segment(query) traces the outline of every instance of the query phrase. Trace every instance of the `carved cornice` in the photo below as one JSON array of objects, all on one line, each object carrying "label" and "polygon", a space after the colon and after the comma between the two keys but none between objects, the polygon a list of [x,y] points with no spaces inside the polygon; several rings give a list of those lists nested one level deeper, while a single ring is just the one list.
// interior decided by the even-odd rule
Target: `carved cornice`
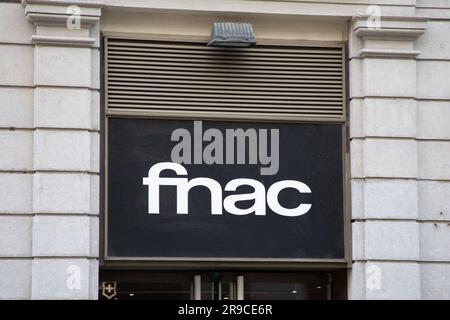
[{"label": "carved cornice", "polygon": [[64,6],[77,5],[81,7],[95,7],[100,8],[104,5],[105,1],[103,0],[22,0],[22,5],[32,4],[49,5],[57,5]]},{"label": "carved cornice", "polygon": [[93,46],[95,42],[95,38],[85,37],[68,37],[58,36],[38,35],[33,35],[31,40],[33,44],[48,45],[59,45],[70,46],[85,47],[89,47]]},{"label": "carved cornice", "polygon": [[[43,26],[66,27],[69,29],[70,23],[76,21],[80,29],[88,29],[100,21],[101,13],[101,9],[103,5],[103,1],[85,0],[72,1],[58,0],[22,0],[27,20],[33,23],[37,26]],[[93,46],[95,42],[95,38],[85,37],[80,37],[79,34],[69,32],[69,30],[62,35],[40,33],[33,35],[31,41],[36,44],[45,45],[58,45],[88,47]],[[79,14],[75,14],[76,10],[79,10]],[[69,7],[74,5],[78,7]]]},{"label": "carved cornice", "polygon": [[355,16],[352,20],[353,30],[354,34],[364,39],[389,40],[414,40],[423,34],[426,30],[427,18],[423,17],[381,17],[379,28],[370,27],[368,23],[370,16]]},{"label": "carved cornice", "polygon": [[[29,21],[34,23],[35,25],[44,26],[66,26],[67,20],[72,16],[69,14],[56,14],[46,13],[30,12],[26,12],[26,17]],[[95,24],[100,20],[100,16],[92,16],[80,15],[80,24],[82,28],[88,28]]]},{"label": "carved cornice", "polygon": [[381,17],[380,22],[377,28],[370,26],[368,22],[371,17],[365,16],[357,16],[352,18],[352,28],[353,34],[363,40],[364,48],[359,51],[359,56],[363,58],[394,58],[403,59],[414,58],[420,54],[420,52],[411,48],[374,48],[367,45],[367,40],[372,40],[385,41],[389,44],[389,41],[408,41],[412,43],[426,31],[427,18],[423,17]]},{"label": "carved cornice", "polygon": [[73,13],[72,13],[67,9],[71,6],[78,6],[80,13],[79,18],[82,27],[89,27],[99,21],[101,14],[101,9],[104,2],[87,0],[83,1],[47,0],[22,0],[22,4],[25,9],[25,15],[29,21],[33,22],[38,25],[45,25],[62,26],[66,25],[67,19],[71,17]]},{"label": "carved cornice", "polygon": [[359,51],[359,53],[360,57],[365,58],[365,57],[384,58],[389,58],[408,59],[417,57],[420,53],[420,51],[416,50],[406,50],[384,49],[363,49]]}]

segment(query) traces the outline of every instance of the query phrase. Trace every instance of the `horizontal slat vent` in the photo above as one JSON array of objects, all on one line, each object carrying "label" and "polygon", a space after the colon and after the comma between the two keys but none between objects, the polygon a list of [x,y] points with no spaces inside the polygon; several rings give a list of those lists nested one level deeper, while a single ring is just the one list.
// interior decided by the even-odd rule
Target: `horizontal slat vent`
[{"label": "horizontal slat vent", "polygon": [[344,119],[343,51],[341,47],[311,47],[260,45],[249,48],[219,48],[207,47],[205,43],[163,41],[131,40],[108,38],[106,54],[107,68],[107,109],[124,113],[128,110],[141,112],[145,110],[163,114],[178,113],[215,117],[222,117],[227,114],[245,117],[270,118],[333,120],[339,121]]}]

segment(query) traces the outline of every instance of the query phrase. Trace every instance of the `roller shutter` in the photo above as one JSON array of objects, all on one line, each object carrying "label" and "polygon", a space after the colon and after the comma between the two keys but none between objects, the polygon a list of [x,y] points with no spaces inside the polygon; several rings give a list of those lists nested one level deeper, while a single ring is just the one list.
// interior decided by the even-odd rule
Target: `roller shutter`
[{"label": "roller shutter", "polygon": [[345,120],[343,46],[320,47],[265,45],[259,45],[249,48],[219,48],[207,47],[205,43],[189,42],[137,40],[114,38],[106,38],[105,42],[106,80],[105,85],[107,114],[112,115],[140,114],[173,117],[191,117],[233,119],[303,120],[340,122]]}]

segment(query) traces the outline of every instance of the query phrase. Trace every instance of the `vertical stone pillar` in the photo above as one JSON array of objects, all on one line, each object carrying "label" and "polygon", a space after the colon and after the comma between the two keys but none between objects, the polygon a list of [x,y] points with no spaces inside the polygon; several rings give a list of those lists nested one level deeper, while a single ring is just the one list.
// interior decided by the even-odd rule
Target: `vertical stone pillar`
[{"label": "vertical stone pillar", "polygon": [[417,47],[420,51],[417,62],[417,81],[418,155],[419,164],[418,169],[420,237],[421,271],[421,299],[450,299],[450,131],[450,84],[448,80],[450,73],[450,11],[447,3],[436,0],[421,1],[416,13],[427,15],[430,19],[427,24],[427,32],[417,40]]},{"label": "vertical stone pillar", "polygon": [[350,40],[350,117],[352,210],[353,256],[353,267],[349,275],[349,299],[420,299],[419,239],[418,210],[418,183],[416,100],[416,58],[419,53],[415,48],[415,39],[425,32],[426,21],[420,18],[392,17],[381,17],[380,27],[368,27],[367,17],[357,17],[352,20]]},{"label": "vertical stone pillar", "polygon": [[0,2],[0,9],[1,17],[0,22],[0,82],[0,250],[0,300],[7,299],[26,299],[30,298],[31,268],[32,260],[31,256],[32,202],[32,184],[33,170],[32,166],[33,122],[32,115],[33,93],[33,46],[31,42],[31,36],[35,33],[34,26],[26,21],[23,16],[23,9],[19,3]]},{"label": "vertical stone pillar", "polygon": [[99,22],[101,11],[100,5],[92,1],[83,6],[71,6],[69,1],[62,2],[25,0],[23,3],[27,19],[35,24],[36,31],[31,40],[34,45],[34,98],[33,177],[32,208],[33,212],[32,231],[32,252],[31,299],[95,299],[97,295],[98,270],[99,158]]}]

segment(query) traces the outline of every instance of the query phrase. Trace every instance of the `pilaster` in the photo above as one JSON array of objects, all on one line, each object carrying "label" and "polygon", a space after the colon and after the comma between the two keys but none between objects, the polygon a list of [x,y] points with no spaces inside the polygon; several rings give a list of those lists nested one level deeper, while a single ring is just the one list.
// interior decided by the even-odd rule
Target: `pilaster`
[{"label": "pilaster", "polygon": [[351,172],[353,220],[353,268],[349,275],[349,297],[355,299],[417,299],[421,298],[420,283],[420,266],[418,181],[418,155],[416,103],[417,87],[417,66],[416,59],[420,52],[416,49],[415,42],[426,30],[427,19],[416,17],[381,17],[378,25],[369,22],[369,17],[357,16],[352,19],[350,35],[350,66],[351,90],[350,94],[351,154],[353,164]]},{"label": "pilaster", "polygon": [[31,299],[93,299],[97,298],[98,260],[98,250],[93,250],[92,243],[98,244],[98,214],[99,184],[99,82],[99,25],[102,3],[97,1],[60,1],[24,0],[22,3],[26,19],[35,26],[35,31],[30,40],[34,47],[33,100],[33,154],[32,161],[33,179],[32,202],[32,246]]}]

